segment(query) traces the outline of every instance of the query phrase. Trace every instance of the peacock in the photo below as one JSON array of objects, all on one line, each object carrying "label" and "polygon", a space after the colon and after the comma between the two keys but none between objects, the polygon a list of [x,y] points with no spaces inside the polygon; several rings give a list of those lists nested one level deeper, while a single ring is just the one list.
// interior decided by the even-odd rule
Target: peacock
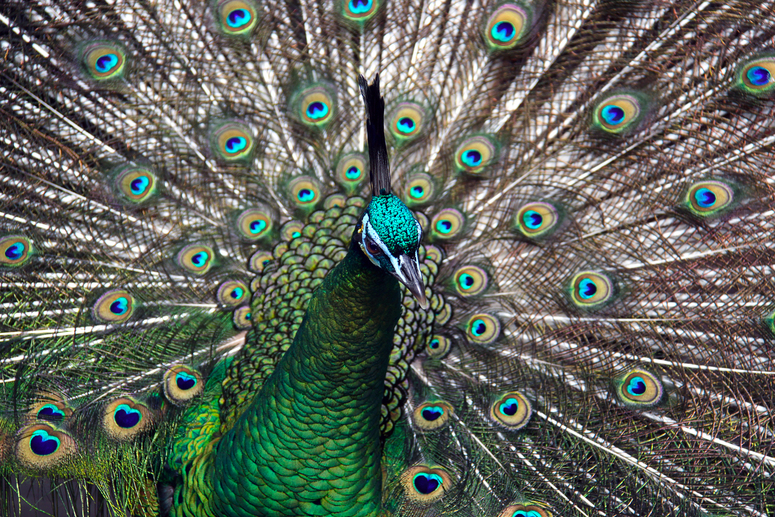
[{"label": "peacock", "polygon": [[758,516],[775,515],[775,7],[774,1],[571,0],[2,0],[0,15],[0,514],[163,517],[284,516]]}]

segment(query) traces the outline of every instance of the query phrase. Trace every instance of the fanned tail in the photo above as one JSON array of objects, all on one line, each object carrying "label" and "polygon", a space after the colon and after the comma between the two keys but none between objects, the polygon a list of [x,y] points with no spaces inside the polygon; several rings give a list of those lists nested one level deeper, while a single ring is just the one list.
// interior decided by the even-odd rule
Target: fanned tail
[{"label": "fanned tail", "polygon": [[[343,255],[366,198],[369,160],[357,75],[380,78],[386,106],[384,125],[395,193],[419,216],[426,238],[421,254],[430,308],[426,313],[407,292],[383,400],[384,510],[394,515],[768,515],[773,513],[775,353],[773,278],[775,7],[771,2],[426,2],[365,0],[326,2],[70,2],[9,2],[0,9],[0,469],[9,481],[5,490],[23,493],[27,474],[94,484],[112,512],[155,513],[155,485],[173,486],[187,463],[232,426],[290,344],[312,292]],[[66,505],[84,510],[81,488],[61,488]]]}]

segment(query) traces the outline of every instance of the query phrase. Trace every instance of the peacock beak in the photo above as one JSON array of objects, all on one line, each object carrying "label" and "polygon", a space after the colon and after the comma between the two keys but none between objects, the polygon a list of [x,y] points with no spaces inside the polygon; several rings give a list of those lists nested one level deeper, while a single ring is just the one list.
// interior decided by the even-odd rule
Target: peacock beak
[{"label": "peacock beak", "polygon": [[396,278],[409,289],[423,309],[427,310],[429,306],[424,290],[424,285],[419,266],[419,262],[416,252],[413,257],[406,254],[403,254],[398,257],[398,266],[393,273]]}]

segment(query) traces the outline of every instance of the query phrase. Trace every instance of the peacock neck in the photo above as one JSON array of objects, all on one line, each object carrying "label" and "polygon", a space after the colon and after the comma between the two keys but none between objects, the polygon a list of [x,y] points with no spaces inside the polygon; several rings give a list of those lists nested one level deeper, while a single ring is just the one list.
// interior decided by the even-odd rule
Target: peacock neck
[{"label": "peacock neck", "polygon": [[396,280],[371,264],[354,245],[340,264],[329,273],[311,299],[304,319],[291,346],[248,409],[218,444],[213,471],[214,507],[221,515],[328,515],[357,516],[376,515],[379,511],[381,487],[379,422],[384,380],[388,366],[395,326],[400,316],[400,290]]}]

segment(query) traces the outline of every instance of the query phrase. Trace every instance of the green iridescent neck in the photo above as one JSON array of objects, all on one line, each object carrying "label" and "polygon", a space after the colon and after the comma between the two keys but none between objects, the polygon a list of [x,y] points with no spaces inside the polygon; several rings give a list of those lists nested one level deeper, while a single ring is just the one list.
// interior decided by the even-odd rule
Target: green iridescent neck
[{"label": "green iridescent neck", "polygon": [[228,515],[328,515],[357,516],[376,515],[380,508],[381,487],[379,422],[384,380],[389,362],[394,329],[400,315],[400,290],[395,279],[372,265],[354,245],[343,261],[329,273],[310,301],[306,315],[293,343],[248,409],[218,445],[213,468],[214,510]]}]

